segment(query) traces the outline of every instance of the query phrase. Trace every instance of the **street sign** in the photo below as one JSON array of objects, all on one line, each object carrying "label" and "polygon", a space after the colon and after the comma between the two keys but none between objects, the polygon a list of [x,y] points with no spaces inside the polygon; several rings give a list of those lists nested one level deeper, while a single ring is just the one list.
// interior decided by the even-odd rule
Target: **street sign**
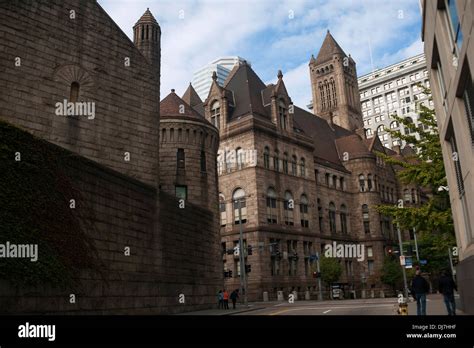
[{"label": "street sign", "polygon": [[412,258],[410,257],[406,257],[405,260],[405,268],[407,268],[408,269],[413,267]]},{"label": "street sign", "polygon": [[422,265],[426,265],[427,264],[427,260],[420,260],[420,264]]},{"label": "street sign", "polygon": [[400,264],[401,266],[405,266],[406,261],[405,260],[405,256],[402,256],[401,254],[400,259]]}]

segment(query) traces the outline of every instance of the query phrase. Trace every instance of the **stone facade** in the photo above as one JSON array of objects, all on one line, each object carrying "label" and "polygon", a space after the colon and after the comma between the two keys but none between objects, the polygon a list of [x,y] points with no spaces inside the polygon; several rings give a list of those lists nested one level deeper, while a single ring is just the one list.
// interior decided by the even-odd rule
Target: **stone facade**
[{"label": "stone facade", "polygon": [[[215,293],[224,284],[221,270],[217,207],[217,179],[215,157],[218,146],[217,130],[201,117],[195,120],[165,115],[163,122],[164,137],[160,143],[160,27],[148,9],[134,26],[134,42],[130,41],[96,1],[69,1],[9,1],[0,3],[1,74],[0,93],[0,119],[49,142],[48,150],[53,156],[67,153],[68,165],[64,169],[69,179],[84,198],[83,205],[90,209],[89,217],[95,229],[85,231],[92,239],[103,267],[104,278],[85,270],[77,275],[78,287],[61,291],[47,287],[14,289],[3,282],[0,291],[4,312],[48,313],[63,312],[100,314],[136,314],[171,313],[208,308],[215,305]],[[177,173],[176,150],[182,146],[188,152],[186,174],[183,180],[188,187],[189,199],[183,209],[176,197],[172,175]],[[56,103],[63,101],[74,103],[83,102],[95,106],[95,114],[57,115]],[[206,174],[200,170],[200,156],[203,151],[206,156]],[[166,129],[176,127],[176,141],[171,141]],[[71,292],[77,295],[76,305],[68,303]],[[190,136],[179,141],[179,129],[185,130],[182,136]],[[22,161],[28,164],[28,153],[22,153]],[[123,253],[126,247],[130,248],[130,256]],[[160,181],[160,168],[164,177]],[[41,140],[31,137],[32,142]],[[13,159],[8,165],[15,166]]]},{"label": "stone facade", "polygon": [[459,257],[457,268],[457,277],[463,312],[474,314],[474,204],[474,178],[473,174],[474,162],[473,148],[474,144],[474,116],[473,112],[474,90],[472,79],[472,71],[474,64],[474,45],[470,40],[474,22],[474,1],[423,1],[423,19],[422,36],[431,85],[448,183],[450,200],[455,228]]},{"label": "stone facade", "polygon": [[[232,290],[239,287],[240,257],[227,253],[238,244],[240,227],[243,227],[245,263],[252,268],[247,277],[249,300],[263,300],[263,292],[268,292],[270,299],[277,299],[279,290],[286,296],[295,290],[301,299],[308,293],[314,299],[318,291],[317,280],[312,277],[315,267],[314,256],[332,242],[365,245],[364,261],[347,258],[340,260],[344,270],[341,280],[348,296],[350,290],[358,298],[367,290],[378,296],[384,287],[380,280],[380,271],[387,248],[395,243],[395,229],[389,218],[380,216],[375,206],[382,203],[395,203],[405,189],[398,183],[394,169],[376,155],[376,151],[403,157],[408,149],[392,151],[383,147],[378,138],[366,139],[362,121],[354,61],[345,54],[329,33],[317,58],[311,58],[310,71],[316,107],[322,114],[311,114],[294,105],[286,90],[282,72],[278,72],[276,84],[265,85],[247,63],[242,62],[231,71],[223,87],[218,84],[215,77],[206,101],[193,107],[220,130],[220,143],[218,163],[221,221],[222,260],[224,271],[232,271],[233,276],[225,281],[226,287]],[[330,94],[332,106],[322,110],[319,83],[333,76],[335,95]],[[413,202],[419,202],[419,191],[414,187]],[[251,255],[246,251],[249,245],[253,248]],[[343,62],[350,62],[347,69]]]}]

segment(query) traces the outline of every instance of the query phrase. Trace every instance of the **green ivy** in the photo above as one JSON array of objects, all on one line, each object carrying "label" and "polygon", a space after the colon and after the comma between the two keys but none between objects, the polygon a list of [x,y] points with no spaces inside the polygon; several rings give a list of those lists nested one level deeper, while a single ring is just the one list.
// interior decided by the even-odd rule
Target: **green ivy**
[{"label": "green ivy", "polygon": [[[0,279],[7,280],[15,286],[34,286],[45,284],[60,288],[77,284],[77,273],[83,269],[100,269],[97,252],[85,230],[93,230],[93,213],[85,204],[80,192],[73,184],[74,180],[66,172],[74,160],[75,164],[82,159],[61,148],[39,139],[30,134],[0,120],[0,243],[4,244],[8,241],[12,244],[38,244],[38,260],[33,262],[28,258],[0,258]],[[70,199],[76,199],[76,209],[70,209]],[[21,161],[15,161],[15,153],[20,153]]]}]

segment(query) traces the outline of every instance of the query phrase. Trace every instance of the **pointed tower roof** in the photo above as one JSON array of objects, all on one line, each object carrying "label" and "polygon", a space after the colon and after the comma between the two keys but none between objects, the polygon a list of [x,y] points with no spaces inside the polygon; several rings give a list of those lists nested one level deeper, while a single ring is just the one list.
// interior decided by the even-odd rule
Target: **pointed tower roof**
[{"label": "pointed tower roof", "polygon": [[137,22],[135,25],[135,26],[139,24],[153,24],[157,26],[159,26],[158,22],[156,20],[150,11],[148,7],[147,9]]},{"label": "pointed tower roof", "polygon": [[191,119],[197,121],[208,123],[210,123],[198,113],[188,104],[176,94],[174,89],[172,89],[170,94],[163,99],[160,103],[160,119],[174,118]]},{"label": "pointed tower roof", "polygon": [[346,56],[345,52],[343,50],[336,41],[331,34],[329,30],[328,30],[325,38],[320,49],[317,58],[313,61],[316,65],[332,60],[333,54],[340,54]]},{"label": "pointed tower roof", "polygon": [[193,87],[191,83],[189,83],[189,85],[187,89],[183,95],[182,98],[187,104],[194,108],[197,104],[198,105],[202,103],[202,101],[197,93]]},{"label": "pointed tower roof", "polygon": [[262,102],[261,93],[266,87],[266,86],[249,65],[245,62],[241,62],[240,64],[236,65],[230,73],[224,85],[225,89],[233,92],[236,103],[235,108],[232,113],[232,117],[237,117],[249,113],[257,113],[263,116],[268,116]]}]

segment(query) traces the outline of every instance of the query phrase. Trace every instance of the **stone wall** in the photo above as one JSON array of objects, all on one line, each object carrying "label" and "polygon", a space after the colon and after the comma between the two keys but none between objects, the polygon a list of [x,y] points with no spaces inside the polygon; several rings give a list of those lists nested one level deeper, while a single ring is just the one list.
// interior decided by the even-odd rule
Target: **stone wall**
[{"label": "stone wall", "polygon": [[[24,287],[15,289],[4,282],[0,285],[1,313],[59,313],[102,314],[152,314],[171,313],[208,308],[215,304],[215,294],[222,285],[222,276],[219,249],[219,237],[216,213],[188,203],[185,209],[180,209],[175,198],[163,193],[158,195],[155,188],[64,150],[52,144],[45,144],[54,157],[66,156],[68,165],[63,170],[79,194],[75,209],[84,209],[93,227],[85,232],[92,238],[102,265],[103,278],[96,272],[85,270],[77,275],[80,285],[60,290],[44,286],[32,288]],[[28,153],[22,153],[22,165],[28,165]],[[70,293],[76,296],[76,303],[70,303]],[[12,154],[12,160],[5,165],[17,165]],[[125,252],[126,247],[131,248],[129,257]],[[28,135],[34,143],[39,141]],[[162,208],[157,212],[158,201]],[[0,237],[3,244],[5,239]]]},{"label": "stone wall", "polygon": [[[160,68],[152,66],[96,1],[80,1],[15,0],[0,2],[0,38],[3,46],[0,52],[0,71],[2,82],[0,86],[0,112],[1,118],[25,129],[38,136],[122,173],[151,185],[157,187],[158,175],[159,86],[155,69]],[[84,116],[59,116],[55,114],[56,103],[71,99],[71,88],[73,81],[79,84],[78,101],[90,102],[95,104],[95,117],[90,119]],[[130,58],[130,66],[126,66],[126,58]],[[131,159],[125,160],[128,152]]]}]

